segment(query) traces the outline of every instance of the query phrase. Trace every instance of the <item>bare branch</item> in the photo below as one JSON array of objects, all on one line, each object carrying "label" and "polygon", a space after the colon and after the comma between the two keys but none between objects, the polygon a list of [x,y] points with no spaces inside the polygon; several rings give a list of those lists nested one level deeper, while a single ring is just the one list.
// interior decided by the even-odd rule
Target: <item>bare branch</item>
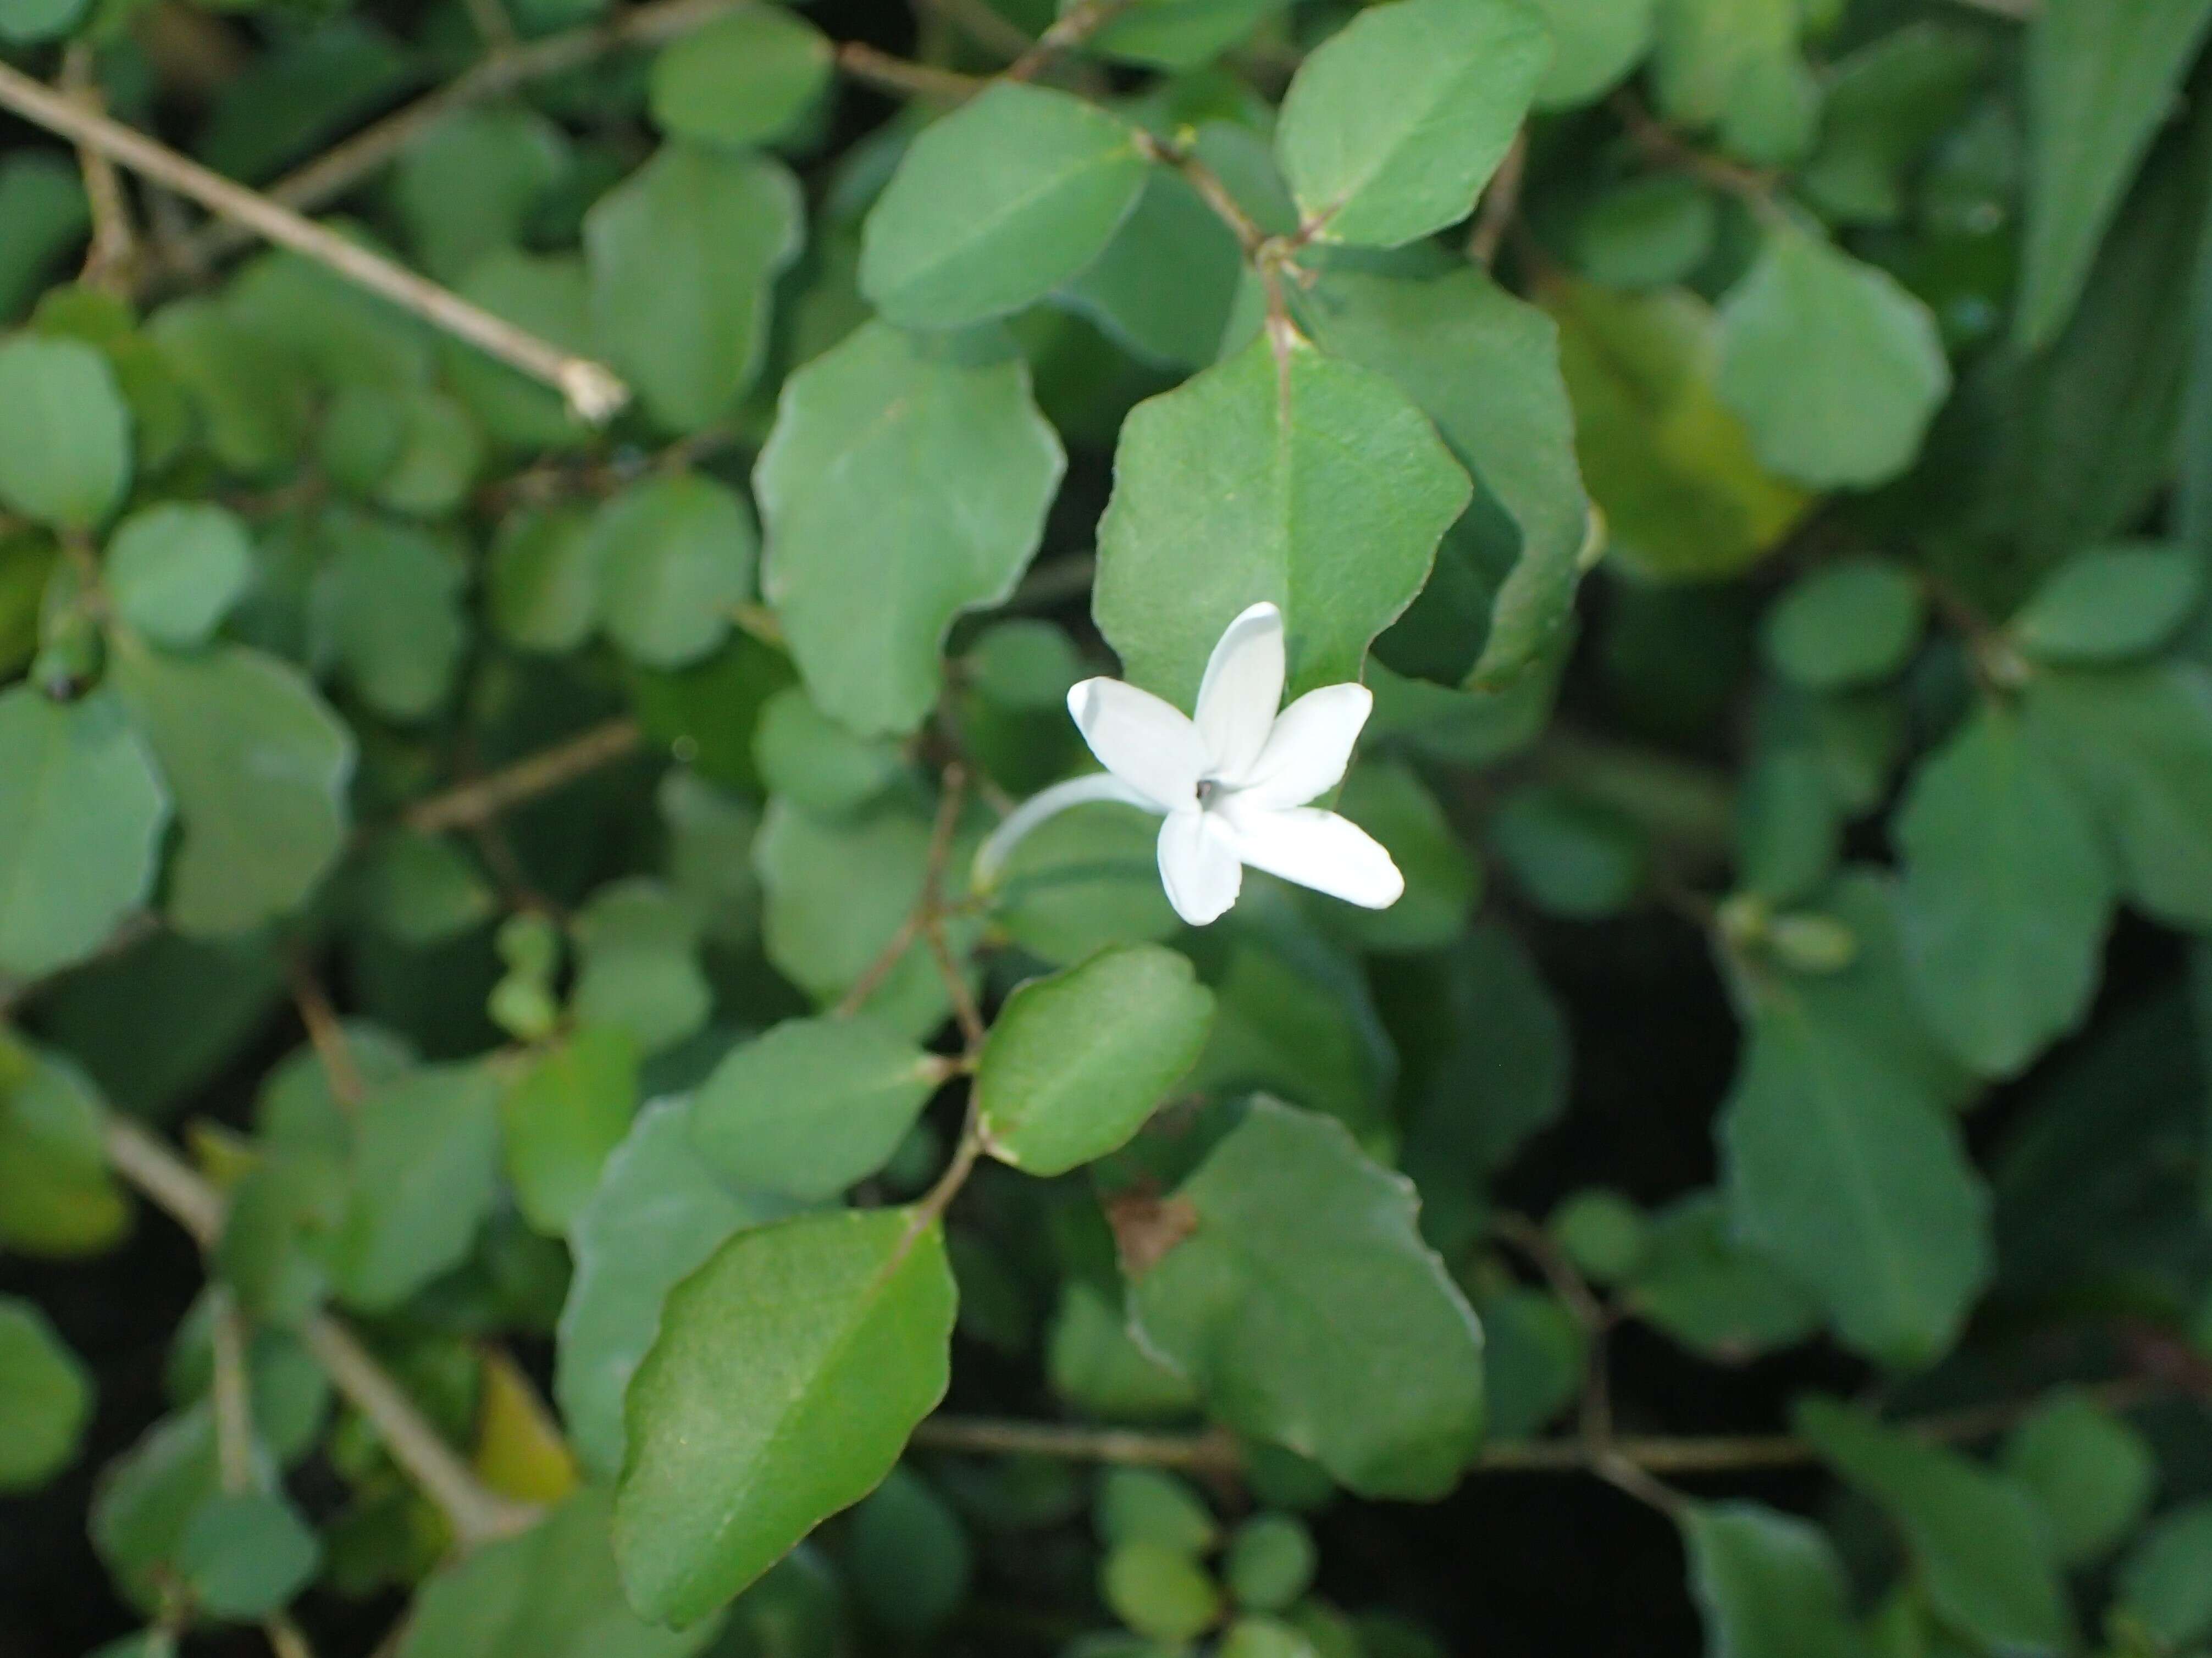
[{"label": "bare branch", "polygon": [[402,813],[404,826],[421,834],[433,834],[483,825],[516,805],[558,789],[636,750],[643,740],[643,730],[635,720],[618,717],[595,726],[565,743],[448,791],[416,802]]},{"label": "bare branch", "polygon": [[602,424],[629,401],[629,389],[610,368],[568,352],[465,300],[456,294],[179,154],[137,130],[88,109],[14,69],[0,64],[0,106],[120,163],[288,248],[325,264],[338,274],[562,392],[580,419]]}]

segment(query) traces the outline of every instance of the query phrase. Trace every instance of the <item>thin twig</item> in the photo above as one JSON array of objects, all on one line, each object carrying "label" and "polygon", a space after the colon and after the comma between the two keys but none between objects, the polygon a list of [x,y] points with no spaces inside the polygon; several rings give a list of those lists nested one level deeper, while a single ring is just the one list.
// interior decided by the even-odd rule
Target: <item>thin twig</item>
[{"label": "thin twig", "polygon": [[1711,186],[1738,197],[1762,220],[1771,223],[1783,216],[1776,197],[1780,175],[1745,166],[1694,147],[1650,112],[1632,93],[1624,90],[1614,94],[1609,105],[1638,148],[1654,162],[1687,173]]},{"label": "thin twig", "polygon": [[261,1627],[275,1658],[314,1658],[313,1649],[304,1634],[288,1615],[280,1612],[264,1619]]},{"label": "thin twig", "polygon": [[488,52],[495,58],[514,51],[520,45],[520,37],[501,0],[465,0],[465,8]]},{"label": "thin twig", "polygon": [[962,805],[962,786],[957,780],[965,774],[955,767],[948,769],[925,859],[923,882],[913,908],[877,955],[852,983],[834,1010],[836,1017],[850,1017],[858,1012],[893,971],[918,938],[928,929],[941,901],[941,885]]},{"label": "thin twig", "polygon": [[290,975],[291,996],[319,1062],[328,1080],[331,1094],[342,1109],[349,1114],[357,1108],[368,1091],[348,1036],[324,987],[305,960],[294,963]]},{"label": "thin twig", "polygon": [[1154,1432],[1008,1420],[939,1416],[926,1419],[915,1431],[913,1442],[926,1448],[978,1455],[1025,1455],[1072,1461],[1170,1468],[1206,1473],[1234,1473],[1243,1466],[1243,1454],[1235,1436],[1220,1429],[1198,1433]]},{"label": "thin twig", "polygon": [[[86,284],[120,293],[129,293],[137,256],[129,205],[116,169],[107,157],[89,147],[79,146],[78,157],[93,225],[89,248],[81,278]],[[94,72],[93,49],[88,42],[73,42],[64,52],[62,82],[64,89],[83,108],[96,114],[104,112],[104,99]]]},{"label": "thin twig", "polygon": [[1010,61],[1018,58],[1033,46],[1032,39],[1021,28],[992,7],[986,0],[921,0],[928,12],[968,35],[978,46]]},{"label": "thin twig", "polygon": [[1134,0],[1081,0],[1056,20],[1032,46],[1020,56],[1006,71],[1006,78],[1018,81],[1030,80],[1041,73],[1060,56],[1080,46],[1130,8]]},{"label": "thin twig", "polygon": [[[745,0],[655,0],[654,3],[633,7],[601,23],[547,37],[487,59],[451,83],[405,106],[271,185],[265,193],[270,201],[301,212],[311,211],[343,197],[395,160],[416,137],[456,111],[499,96],[524,84],[573,70],[623,47],[653,46],[674,39],[744,3]],[[178,246],[170,264],[186,276],[252,241],[252,232],[221,222],[204,227]]]},{"label": "thin twig", "polygon": [[637,721],[625,717],[611,720],[558,745],[450,790],[414,803],[401,814],[404,826],[420,834],[434,834],[485,823],[514,806],[560,788],[635,752],[642,743],[644,732]]},{"label": "thin twig", "polygon": [[221,1486],[227,1494],[239,1495],[249,1492],[254,1485],[252,1448],[253,1432],[246,1325],[235,1297],[226,1285],[215,1291],[211,1336],[213,1376],[211,1388]]},{"label": "thin twig", "polygon": [[1486,189],[1467,247],[1468,259],[1486,270],[1493,265],[1498,252],[1516,216],[1528,161],[1529,141],[1527,127],[1519,131]]},{"label": "thin twig", "polygon": [[1257,263],[1270,238],[1248,214],[1217,173],[1188,149],[1159,139],[1140,128],[1133,134],[1139,153],[1156,163],[1169,166],[1180,172],[1209,208],[1231,229],[1248,262]]},{"label": "thin twig", "polygon": [[848,42],[837,48],[837,65],[850,76],[885,91],[908,95],[959,101],[974,95],[988,82],[983,78],[900,58],[861,42]]},{"label": "thin twig", "polygon": [[[307,1347],[341,1394],[374,1426],[393,1459],[444,1513],[459,1545],[468,1548],[526,1527],[538,1516],[536,1509],[512,1502],[485,1488],[405,1394],[337,1318],[321,1313],[307,1321],[301,1332]],[[205,1250],[217,1243],[224,1225],[225,1200],[220,1192],[155,1135],[126,1117],[110,1114],[102,1130],[111,1164],[123,1178],[174,1219]]]},{"label": "thin twig", "polygon": [[579,417],[597,425],[609,419],[629,400],[630,390],[611,369],[589,359],[571,354],[502,319],[411,270],[190,160],[131,127],[87,109],[19,71],[0,64],[0,107],[93,149],[311,259],[488,354],[560,390]]}]

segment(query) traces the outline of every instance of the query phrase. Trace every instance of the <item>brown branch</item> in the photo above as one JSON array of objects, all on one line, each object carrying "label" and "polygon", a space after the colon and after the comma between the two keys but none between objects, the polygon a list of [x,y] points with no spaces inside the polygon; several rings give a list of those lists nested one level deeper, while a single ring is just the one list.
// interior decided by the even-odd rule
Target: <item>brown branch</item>
[{"label": "brown branch", "polygon": [[872,961],[856,978],[833,1010],[836,1017],[850,1017],[860,1011],[913,945],[939,918],[943,875],[958,822],[965,773],[957,767],[948,768],[926,857],[922,887],[912,910]]},{"label": "brown branch", "polygon": [[343,1026],[322,984],[305,961],[294,963],[289,976],[292,998],[313,1050],[329,1083],[331,1093],[342,1109],[349,1114],[360,1103],[368,1090]]},{"label": "brown branch", "polygon": [[1006,72],[1008,79],[1021,81],[1035,78],[1062,54],[1079,46],[1130,8],[1134,0],[1079,0],[1048,27],[1037,41],[1021,55]]},{"label": "brown branch", "polygon": [[1197,1433],[1154,1432],[998,1419],[938,1416],[926,1419],[916,1430],[913,1442],[924,1448],[975,1455],[1017,1455],[1231,1474],[1243,1467],[1243,1453],[1235,1436],[1220,1429]]},{"label": "brown branch", "polygon": [[[528,82],[576,69],[623,47],[654,46],[689,33],[745,0],[654,0],[653,3],[631,7],[605,22],[556,34],[491,57],[445,87],[424,95],[272,184],[265,192],[270,201],[302,213],[341,198],[388,165],[416,138],[453,112],[499,96]],[[250,243],[253,233],[218,222],[200,228],[174,249],[171,267],[185,276]]]},{"label": "brown branch", "polygon": [[1519,131],[1485,192],[1467,250],[1468,259],[1486,270],[1492,266],[1499,248],[1516,218],[1528,163],[1529,141],[1526,126]]},{"label": "brown branch", "polygon": [[1187,148],[1159,139],[1140,128],[1133,134],[1139,153],[1153,162],[1176,169],[1211,210],[1232,230],[1248,262],[1258,264],[1270,240],[1266,233],[1247,213],[1216,173]]},{"label": "brown branch", "polygon": [[[93,225],[90,245],[80,280],[88,285],[128,294],[138,252],[128,203],[115,167],[107,157],[89,147],[79,146],[78,157]],[[104,112],[104,99],[94,73],[92,48],[87,42],[72,42],[64,53],[62,82],[64,90],[84,109],[97,115]]]},{"label": "brown branch", "polygon": [[1695,148],[1649,112],[1632,93],[1624,90],[1614,94],[1608,103],[1638,148],[1655,163],[1688,173],[1711,186],[1740,197],[1760,219],[1771,222],[1780,218],[1782,210],[1775,199],[1780,175],[1746,166]]},{"label": "brown branch", "polygon": [[959,101],[973,95],[988,83],[984,78],[913,62],[896,57],[860,42],[848,42],[837,48],[836,63],[842,70],[853,78],[893,94]]},{"label": "brown branch", "polygon": [[238,1495],[250,1491],[253,1485],[252,1448],[253,1431],[246,1324],[234,1294],[225,1286],[216,1291],[210,1341],[213,1360],[211,1388],[221,1486],[227,1494]]},{"label": "brown branch", "polygon": [[480,826],[514,806],[562,787],[637,750],[643,740],[644,732],[636,720],[623,716],[606,721],[561,744],[452,789],[414,803],[402,813],[402,823],[419,834],[433,834]]},{"label": "brown branch", "polygon": [[560,390],[579,417],[599,424],[611,417],[630,398],[629,387],[610,368],[545,342],[406,268],[186,158],[135,129],[87,109],[14,69],[0,64],[0,106],[120,163],[335,272],[484,352]]},{"label": "brown branch", "polygon": [[[326,1312],[308,1319],[301,1330],[306,1345],[336,1388],[374,1427],[393,1459],[444,1513],[459,1545],[467,1549],[525,1528],[538,1516],[536,1508],[513,1503],[486,1488],[341,1321]],[[212,1248],[222,1234],[226,1203],[222,1193],[158,1138],[129,1118],[110,1114],[104,1124],[104,1139],[112,1166],[127,1181],[175,1220],[204,1249]]]}]

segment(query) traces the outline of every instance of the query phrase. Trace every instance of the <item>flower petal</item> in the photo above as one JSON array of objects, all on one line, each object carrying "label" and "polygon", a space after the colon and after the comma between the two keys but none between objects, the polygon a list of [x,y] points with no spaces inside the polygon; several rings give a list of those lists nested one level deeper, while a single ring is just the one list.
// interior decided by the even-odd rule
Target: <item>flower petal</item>
[{"label": "flower petal", "polygon": [[1158,842],[1158,865],[1169,901],[1183,920],[1193,926],[1208,926],[1233,907],[1241,890],[1243,870],[1224,825],[1217,816],[1192,810],[1171,814],[1163,826]]},{"label": "flower petal", "polygon": [[1307,804],[1335,786],[1343,778],[1358,737],[1373,709],[1372,694],[1363,685],[1350,683],[1320,688],[1297,699],[1276,720],[1269,737],[1237,796],[1250,807],[1279,810]]},{"label": "flower petal", "polygon": [[1244,797],[1237,797],[1237,804],[1220,815],[1230,824],[1237,856],[1249,865],[1369,909],[1388,908],[1403,895],[1405,880],[1386,849],[1358,827],[1336,813],[1310,808],[1268,811],[1241,809]]},{"label": "flower petal", "polygon": [[1178,710],[1157,696],[1118,681],[1102,677],[1084,681],[1070,689],[1069,710],[1085,740],[1102,764],[1168,813],[1194,806],[1197,784],[1206,768],[1207,756],[1194,725]]},{"label": "flower petal", "polygon": [[1230,623],[1211,655],[1195,704],[1195,724],[1212,760],[1212,774],[1232,784],[1243,776],[1261,755],[1280,706],[1285,674],[1284,630],[1279,610],[1271,603],[1250,605]]}]

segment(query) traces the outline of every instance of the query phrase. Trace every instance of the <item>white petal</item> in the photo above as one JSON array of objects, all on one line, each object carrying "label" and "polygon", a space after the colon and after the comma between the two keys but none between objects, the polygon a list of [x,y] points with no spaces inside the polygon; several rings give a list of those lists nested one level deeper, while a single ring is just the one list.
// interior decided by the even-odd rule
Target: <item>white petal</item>
[{"label": "white petal", "polygon": [[1275,810],[1305,805],[1334,786],[1346,774],[1354,745],[1373,708],[1372,695],[1363,684],[1345,683],[1316,689],[1297,700],[1281,714],[1249,774],[1243,780],[1237,797],[1250,807]]},{"label": "white petal", "polygon": [[1172,813],[1163,826],[1158,842],[1158,858],[1164,885],[1171,905],[1185,921],[1194,926],[1208,926],[1233,907],[1241,890],[1243,870],[1224,826],[1218,817],[1194,810]]},{"label": "white petal", "polygon": [[1194,805],[1197,782],[1206,769],[1207,756],[1194,724],[1178,710],[1158,697],[1118,681],[1102,677],[1083,681],[1069,691],[1069,711],[1089,747],[1103,765],[1168,813]]},{"label": "white petal", "polygon": [[1279,708],[1285,675],[1284,631],[1279,610],[1271,603],[1251,605],[1231,622],[1212,653],[1196,699],[1195,722],[1212,760],[1214,774],[1232,781],[1244,774],[1260,755]]},{"label": "white petal", "polygon": [[1249,865],[1371,910],[1389,908],[1403,895],[1404,879],[1387,850],[1358,827],[1335,813],[1309,808],[1273,811],[1238,810],[1245,797],[1222,815],[1231,827],[1237,854]]}]

